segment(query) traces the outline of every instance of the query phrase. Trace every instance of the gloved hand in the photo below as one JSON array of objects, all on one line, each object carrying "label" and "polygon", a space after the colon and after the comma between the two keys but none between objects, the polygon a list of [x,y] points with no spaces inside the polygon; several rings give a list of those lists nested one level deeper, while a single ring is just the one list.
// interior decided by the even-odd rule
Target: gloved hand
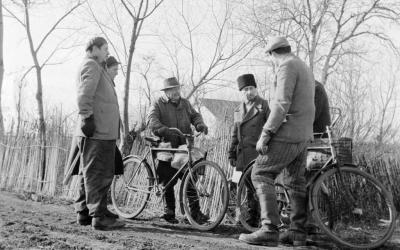
[{"label": "gloved hand", "polygon": [[233,158],[229,158],[229,162],[232,167],[236,167],[237,160]]},{"label": "gloved hand", "polygon": [[82,119],[81,128],[82,131],[84,135],[88,137],[92,137],[95,131],[94,115],[90,115],[89,117]]},{"label": "gloved hand", "polygon": [[171,136],[181,136],[177,131],[170,129],[167,127],[163,127],[157,130],[157,134],[162,137]]},{"label": "gloved hand", "polygon": [[203,132],[206,136],[208,133],[208,127],[203,123],[201,123],[196,126],[196,131],[201,132]]},{"label": "gloved hand", "polygon": [[267,152],[268,147],[267,145],[269,141],[271,138],[269,134],[264,132],[262,132],[258,141],[257,140],[256,148],[257,152],[262,155],[265,155]]}]

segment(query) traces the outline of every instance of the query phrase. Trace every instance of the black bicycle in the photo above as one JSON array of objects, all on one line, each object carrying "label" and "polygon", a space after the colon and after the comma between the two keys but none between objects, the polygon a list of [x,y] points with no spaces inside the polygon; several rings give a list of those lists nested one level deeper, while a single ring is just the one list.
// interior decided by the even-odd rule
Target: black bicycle
[{"label": "black bicycle", "polygon": [[[333,139],[331,127],[326,128],[327,139],[321,139],[323,143],[319,146],[308,147],[308,150],[321,150],[331,154],[322,166],[317,169],[312,169],[312,175],[307,184],[309,199],[309,207],[312,217],[321,230],[333,240],[341,245],[354,249],[368,249],[377,247],[385,243],[392,235],[395,228],[396,212],[392,195],[376,178],[362,170],[360,166],[344,163],[338,156],[341,140]],[[256,231],[261,225],[251,225],[247,224],[249,199],[257,199],[254,188],[250,179],[252,168],[252,163],[245,171],[239,182],[237,201],[240,211],[240,222],[248,231]],[[281,220],[281,227],[286,227],[290,222],[290,199],[287,188],[281,183],[277,182],[276,188]],[[252,193],[254,197],[247,197]]]},{"label": "black bicycle", "polygon": [[[188,220],[193,227],[199,230],[205,231],[210,230],[218,226],[224,217],[228,204],[228,184],[223,170],[214,162],[205,160],[206,156],[200,149],[194,147],[194,140],[195,136],[191,134],[184,134],[176,128],[171,128],[187,140],[187,149],[159,148],[160,139],[156,137],[144,137],[148,144],[146,153],[142,156],[130,155],[124,158],[124,174],[114,178],[111,188],[111,196],[113,205],[118,215],[122,217],[131,219],[137,217],[153,199],[150,197],[156,197],[153,202],[155,206],[159,206],[160,199],[165,193],[166,188],[170,186],[173,181],[182,176],[182,179],[179,191],[180,205],[181,213],[185,215]],[[156,157],[155,156],[157,152],[163,152],[178,153],[187,155],[186,160],[187,162],[182,165],[168,183],[163,188],[159,183],[155,168],[156,164]],[[191,206],[195,201],[200,208],[200,212],[208,218],[208,220],[200,219],[192,213]],[[196,161],[194,158],[194,154],[201,156]]]}]

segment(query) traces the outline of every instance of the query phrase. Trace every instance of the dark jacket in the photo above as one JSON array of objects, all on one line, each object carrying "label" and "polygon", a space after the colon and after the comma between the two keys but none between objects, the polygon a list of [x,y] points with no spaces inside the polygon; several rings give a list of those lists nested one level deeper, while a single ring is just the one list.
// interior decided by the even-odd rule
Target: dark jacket
[{"label": "dark jacket", "polygon": [[257,157],[256,144],[262,131],[262,129],[268,118],[270,111],[269,106],[267,101],[258,96],[257,96],[253,106],[245,115],[245,104],[241,103],[234,112],[234,124],[233,133],[231,139],[231,145],[229,151],[229,158],[236,159],[236,171],[243,171],[249,163]]},{"label": "dark jacket", "polygon": [[315,117],[313,125],[313,132],[316,133],[324,133],[326,130],[326,126],[330,125],[331,123],[329,107],[329,103],[327,95],[323,85],[319,82],[315,80],[315,100],[314,98],[315,106]]},{"label": "dark jacket", "polygon": [[315,86],[315,82],[313,74],[308,66],[296,56],[290,52],[283,61],[277,68],[276,80],[274,97],[270,104],[271,112],[263,129],[275,133],[270,140],[291,143],[298,143],[307,141],[313,139],[313,124],[315,112],[314,100]]},{"label": "dark jacket", "polygon": [[[77,175],[79,174],[80,164],[80,150],[78,146],[78,140],[82,140],[84,138],[82,137],[73,137],[69,154],[66,165],[66,169],[67,169],[63,183],[66,186],[72,177],[72,175]],[[116,145],[115,154],[115,175],[119,175],[123,174],[123,163],[122,156],[117,146]]]},{"label": "dark jacket", "polygon": [[187,99],[181,98],[181,99],[178,105],[172,103],[168,100],[166,96],[162,96],[152,103],[151,107],[147,116],[147,125],[150,130],[157,136],[164,137],[164,141],[171,142],[171,147],[176,148],[181,145],[186,144],[185,138],[180,137],[172,135],[166,135],[160,134],[160,129],[171,128],[177,128],[183,132],[188,134],[192,132],[191,127],[191,123],[196,127],[200,124],[204,123],[201,115],[195,110]]}]

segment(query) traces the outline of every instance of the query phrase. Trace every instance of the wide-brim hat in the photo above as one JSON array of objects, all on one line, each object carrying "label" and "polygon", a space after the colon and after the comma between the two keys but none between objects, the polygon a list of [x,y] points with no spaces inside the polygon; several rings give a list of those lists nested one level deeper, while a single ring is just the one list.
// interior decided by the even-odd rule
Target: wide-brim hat
[{"label": "wide-brim hat", "polygon": [[246,74],[239,76],[237,79],[238,87],[240,91],[244,88],[248,86],[254,86],[255,88],[257,87],[254,75],[252,74]]},{"label": "wide-brim hat", "polygon": [[172,78],[168,78],[164,80],[163,84],[164,84],[163,88],[159,89],[162,91],[173,88],[180,87],[181,85],[178,81],[176,77],[170,77]]},{"label": "wide-brim hat", "polygon": [[279,48],[291,46],[290,45],[288,41],[285,37],[272,37],[267,44],[266,51],[264,52],[268,53],[274,50]]},{"label": "wide-brim hat", "polygon": [[120,64],[121,63],[117,61],[115,57],[111,56],[110,56],[106,59],[106,63],[107,67],[111,67],[111,66]]}]

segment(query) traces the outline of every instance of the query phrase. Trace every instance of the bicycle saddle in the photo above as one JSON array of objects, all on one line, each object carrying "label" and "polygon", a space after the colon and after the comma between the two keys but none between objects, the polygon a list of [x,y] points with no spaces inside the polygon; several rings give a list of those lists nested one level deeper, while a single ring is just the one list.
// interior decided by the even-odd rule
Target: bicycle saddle
[{"label": "bicycle saddle", "polygon": [[162,140],[158,137],[147,136],[143,138],[147,141],[150,142],[151,145],[154,146],[158,146],[158,145],[161,141]]}]

